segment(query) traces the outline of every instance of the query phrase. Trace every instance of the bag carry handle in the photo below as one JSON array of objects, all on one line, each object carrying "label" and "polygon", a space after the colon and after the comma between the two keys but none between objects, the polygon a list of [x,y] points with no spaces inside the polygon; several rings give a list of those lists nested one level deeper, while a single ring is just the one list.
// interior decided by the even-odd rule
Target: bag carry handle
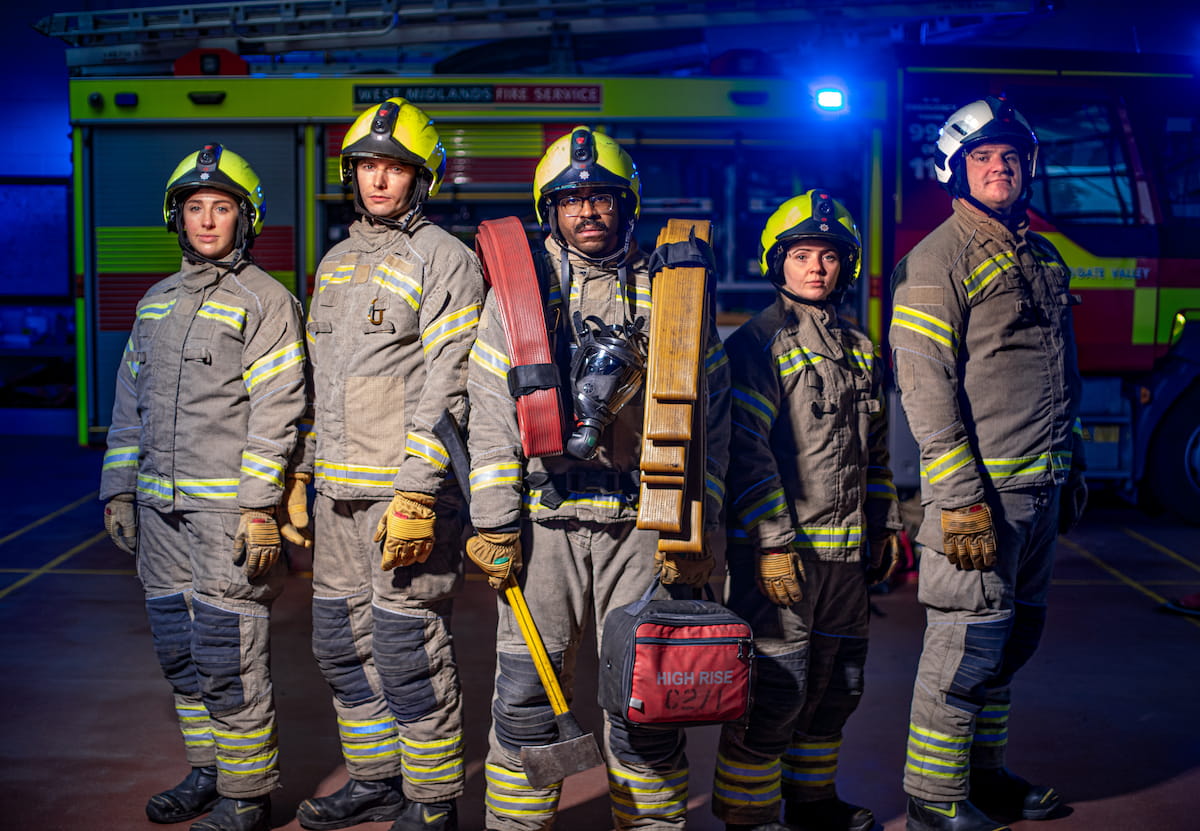
[{"label": "bag carry handle", "polygon": [[[652,599],[658,587],[662,585],[657,573],[653,578],[650,584],[639,600],[622,608],[625,613],[631,616],[635,616],[639,614]],[[703,588],[708,600],[715,603],[718,603],[710,583],[705,582]]]}]

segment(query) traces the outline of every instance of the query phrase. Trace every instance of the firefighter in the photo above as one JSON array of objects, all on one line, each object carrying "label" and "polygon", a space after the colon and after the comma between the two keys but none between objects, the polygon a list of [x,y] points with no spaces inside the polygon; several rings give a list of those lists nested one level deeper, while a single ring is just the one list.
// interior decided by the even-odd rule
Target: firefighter
[{"label": "firefighter", "polygon": [[1043,630],[1057,535],[1074,526],[1087,500],[1078,412],[1081,385],[1073,336],[1069,272],[1051,242],[1030,230],[1027,212],[1038,155],[1038,140],[1028,122],[1005,99],[988,97],[953,112],[941,131],[934,156],[936,175],[953,197],[952,215],[899,263],[893,275],[894,307],[889,334],[903,408],[920,448],[923,519],[917,539],[922,548],[918,598],[926,608],[927,628],[912,699],[904,779],[910,830],[993,831],[999,819],[1046,819],[1062,802],[1054,788],[1031,784],[1005,768],[1011,679],[1034,653]]},{"label": "firefighter", "polygon": [[[762,234],[761,269],[778,291],[774,303],[737,330],[726,342],[734,385],[730,451],[739,462],[729,472],[730,527],[728,605],[754,627],[757,659],[755,701],[747,721],[723,726],[715,772],[714,813],[732,829],[771,831],[794,827],[816,831],[868,831],[876,822],[871,811],[838,799],[835,782],[843,726],[861,700],[869,621],[868,584],[883,580],[895,565],[900,516],[888,460],[881,370],[870,338],[838,315],[837,306],[861,270],[861,241],[852,216],[827,191],[816,189],[785,201],[767,221]],[[781,798],[785,799],[787,826],[778,822]]]},{"label": "firefighter", "polygon": [[[590,383],[586,362],[572,360],[572,352],[601,328],[635,353],[652,314],[648,260],[632,236],[640,207],[640,181],[633,161],[614,139],[585,127],[578,127],[551,144],[536,168],[533,191],[537,218],[550,228],[543,251],[536,252],[548,289],[544,298],[558,372],[577,400],[576,418],[609,409],[613,420],[600,426],[593,442],[581,426],[566,443],[576,453],[525,459],[508,372],[512,363],[493,287],[471,358],[469,387],[473,411],[469,440],[471,462],[471,516],[478,533],[467,542],[467,552],[498,590],[509,575],[516,575],[568,698],[577,654],[587,622],[595,621],[598,637],[608,610],[638,600],[658,574],[672,587],[702,586],[714,568],[711,552],[692,560],[679,557],[657,558],[657,532],[636,528],[643,405],[641,381],[624,408],[589,400],[588,389],[612,385]],[[529,831],[552,828],[562,785],[533,789],[520,764],[521,747],[550,744],[558,739],[553,712],[509,605],[499,601],[497,674],[486,764],[486,827],[498,831]],[[608,717],[605,742],[613,820],[616,829],[683,827],[687,808],[687,773],[682,730],[650,729]],[[708,333],[706,507],[710,533],[716,532],[727,453],[728,364],[714,325]]]},{"label": "firefighter", "polygon": [[449,626],[452,600],[463,584],[461,493],[448,477],[448,455],[431,428],[444,409],[461,422],[466,417],[466,363],[482,304],[483,276],[474,253],[424,215],[423,206],[437,191],[444,176],[445,152],[432,121],[422,110],[402,98],[392,98],[363,112],[345,134],[341,151],[342,180],[351,190],[359,217],[322,261],[306,327],[314,396],[314,438],[305,451],[314,468],[313,652],[331,690],[348,781],[334,793],[302,802],[297,813],[301,826],[311,829],[343,828],[363,822],[395,820],[393,829],[457,829],[457,801],[464,784],[461,692]]},{"label": "firefighter", "polygon": [[[101,477],[106,529],[118,547],[135,556],[158,660],[170,684],[191,772],[176,786],[149,799],[145,812],[153,823],[178,823],[212,811],[191,827],[196,831],[264,831],[270,827],[270,793],[278,784],[276,723],[269,663],[269,615],[287,572],[281,561],[282,493],[304,489],[287,471],[305,404],[302,314],[297,298],[250,259],[251,245],[264,226],[264,200],[260,180],[244,158],[218,144],[208,144],[184,158],[168,179],[162,208],[167,230],[177,232],[183,256],[180,271],[152,286],[137,305],[135,322],[117,373],[115,401]],[[295,524],[307,525],[300,502]]]}]

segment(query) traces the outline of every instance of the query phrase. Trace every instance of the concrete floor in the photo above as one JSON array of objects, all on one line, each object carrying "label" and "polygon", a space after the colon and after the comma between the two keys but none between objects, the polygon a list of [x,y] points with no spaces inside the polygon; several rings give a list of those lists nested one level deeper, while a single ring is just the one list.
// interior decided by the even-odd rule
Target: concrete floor
[{"label": "concrete floor", "polygon": [[[148,795],[177,783],[186,770],[166,683],[159,675],[131,562],[103,534],[100,505],[95,499],[101,452],[75,447],[68,438],[4,437],[0,542],[0,731],[0,828],[24,831],[150,829],[143,807]],[[1193,527],[1149,517],[1117,503],[1097,503],[1082,526],[1061,544],[1046,636],[1041,649],[1016,681],[1010,739],[1010,766],[1028,778],[1054,784],[1071,804],[1067,815],[1040,825],[1048,831],[1136,831],[1200,829],[1200,620],[1159,613],[1160,599],[1200,590],[1200,533]],[[844,797],[872,807],[886,831],[903,829],[904,797],[900,789],[910,690],[922,638],[923,616],[911,584],[877,597],[865,700],[847,729],[840,785]],[[295,830],[294,810],[302,798],[335,790],[344,781],[329,695],[310,654],[310,581],[293,574],[273,616],[273,666],[278,704],[283,787],[274,797],[275,826]],[[482,829],[482,775],[493,668],[494,592],[474,578],[456,606],[454,628],[468,716],[468,790],[460,803],[463,831]],[[582,831],[609,829],[604,770],[595,769],[567,780],[558,827]],[[689,730],[692,793],[688,827],[697,831],[720,831],[708,808],[716,728]],[[576,709],[585,728],[598,732],[594,663],[580,665]],[[359,826],[385,831],[387,823]]]}]

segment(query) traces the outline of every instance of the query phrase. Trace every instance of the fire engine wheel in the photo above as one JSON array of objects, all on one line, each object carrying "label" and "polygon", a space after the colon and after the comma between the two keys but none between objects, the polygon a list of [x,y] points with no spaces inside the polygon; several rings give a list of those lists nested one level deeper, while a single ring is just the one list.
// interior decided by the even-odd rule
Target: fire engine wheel
[{"label": "fire engine wheel", "polygon": [[1172,406],[1157,428],[1147,468],[1148,483],[1154,499],[1159,505],[1191,524],[1200,524],[1200,386],[1193,385]]}]

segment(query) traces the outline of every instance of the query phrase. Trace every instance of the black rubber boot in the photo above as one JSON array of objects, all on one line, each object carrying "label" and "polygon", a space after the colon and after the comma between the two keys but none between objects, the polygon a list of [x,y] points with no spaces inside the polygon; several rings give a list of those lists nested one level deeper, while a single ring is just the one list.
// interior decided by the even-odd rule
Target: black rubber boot
[{"label": "black rubber boot", "polygon": [[783,818],[798,831],[869,831],[875,827],[875,816],[869,809],[846,802],[835,796],[826,799],[808,802],[787,801]]},{"label": "black rubber boot", "polygon": [[910,795],[908,801],[906,830],[911,831],[1011,831],[1007,825],[993,820],[981,811],[971,801],[941,802],[928,801]]},{"label": "black rubber boot", "polygon": [[326,796],[307,799],[298,806],[296,817],[302,827],[314,831],[325,831],[344,828],[366,822],[394,821],[401,813],[405,805],[405,799],[402,792],[402,778],[398,776],[374,781],[350,779],[338,790]]},{"label": "black rubber boot", "polygon": [[239,799],[228,797],[222,797],[208,816],[190,826],[190,831],[270,831],[271,804],[268,795],[245,799]]},{"label": "black rubber boot", "polygon": [[970,799],[988,813],[1007,819],[1044,820],[1051,816],[1062,804],[1061,796],[1052,787],[1035,785],[1014,774],[1006,768],[973,768],[970,775]]},{"label": "black rubber boot", "polygon": [[427,803],[418,802],[409,800],[389,831],[458,831],[456,800]]},{"label": "black rubber boot", "polygon": [[217,772],[215,766],[195,767],[176,787],[155,795],[148,800],[145,810],[149,820],[156,823],[166,824],[182,822],[194,818],[211,810],[219,798],[217,791]]},{"label": "black rubber boot", "polygon": [[769,822],[758,824],[726,824],[726,831],[793,831],[792,827],[777,821],[773,820]]}]

